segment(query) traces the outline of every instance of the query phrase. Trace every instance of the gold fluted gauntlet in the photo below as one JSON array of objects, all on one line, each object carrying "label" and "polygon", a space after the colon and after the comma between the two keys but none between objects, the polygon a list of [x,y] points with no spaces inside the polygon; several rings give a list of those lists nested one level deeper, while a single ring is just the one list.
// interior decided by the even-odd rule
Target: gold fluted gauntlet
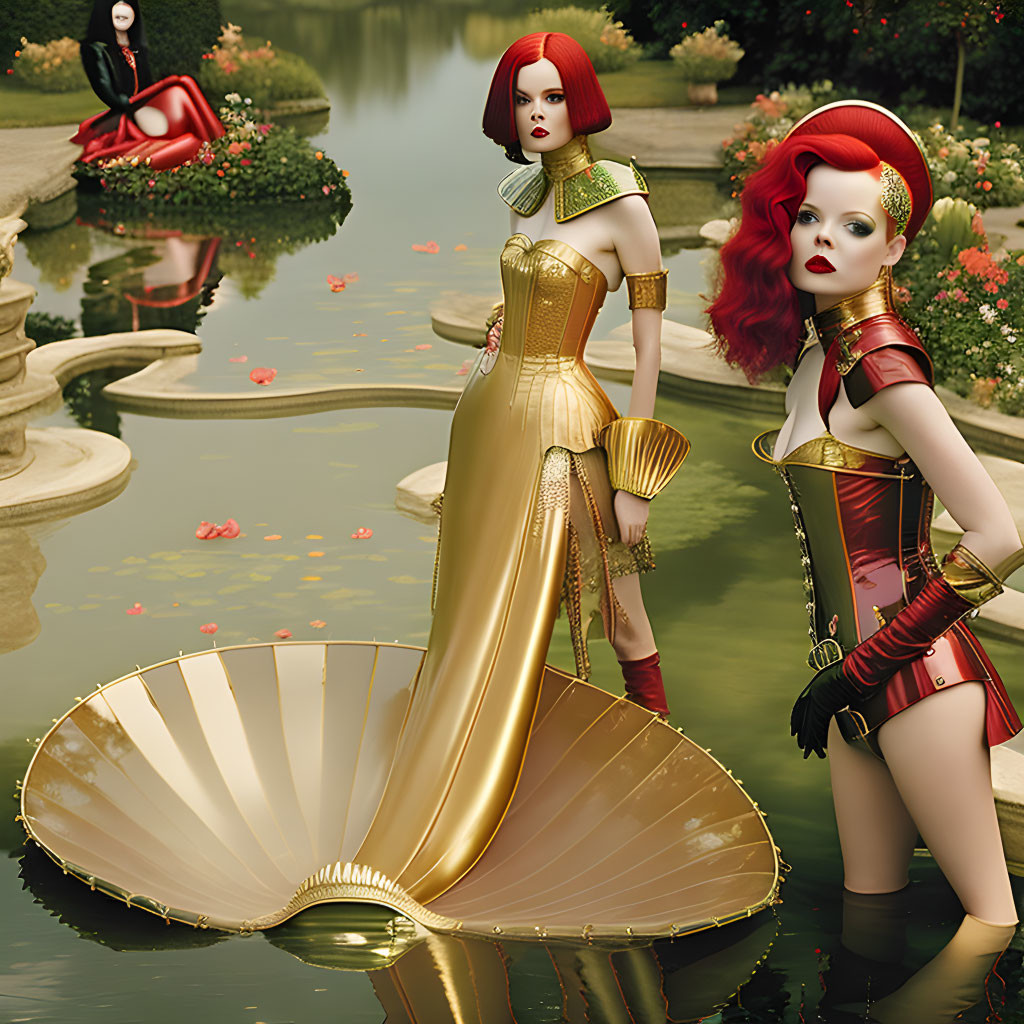
[{"label": "gold fluted gauntlet", "polygon": [[657,420],[637,417],[625,417],[614,420],[600,431],[596,443],[606,451],[610,483],[615,490],[622,490],[650,500],[665,487],[681,466],[690,448],[689,442],[679,431]]},{"label": "gold fluted gauntlet", "polygon": [[941,573],[946,582],[957,595],[976,608],[1000,594],[1003,589],[1003,583],[1010,574],[1024,564],[1024,547],[991,569],[963,544],[958,543],[942,562]]},{"label": "gold fluted gauntlet", "polygon": [[649,308],[660,310],[666,309],[667,283],[667,270],[663,270],[625,275],[630,309]]}]

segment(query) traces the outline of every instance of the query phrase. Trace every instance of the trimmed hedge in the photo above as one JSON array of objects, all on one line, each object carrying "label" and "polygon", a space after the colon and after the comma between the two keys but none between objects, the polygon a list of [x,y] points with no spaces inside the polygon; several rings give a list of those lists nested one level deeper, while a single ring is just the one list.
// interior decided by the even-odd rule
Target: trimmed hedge
[{"label": "trimmed hedge", "polygon": [[[210,50],[218,37],[223,19],[219,0],[140,0],[150,49],[150,64],[155,77],[159,79],[170,74],[197,75],[203,54]],[[35,4],[18,2],[16,16],[5,15],[0,22],[0,62],[5,70],[11,67],[22,36],[35,43],[46,43],[64,36],[80,39],[84,36],[92,8],[92,0],[64,0],[60,3],[41,1]]]}]

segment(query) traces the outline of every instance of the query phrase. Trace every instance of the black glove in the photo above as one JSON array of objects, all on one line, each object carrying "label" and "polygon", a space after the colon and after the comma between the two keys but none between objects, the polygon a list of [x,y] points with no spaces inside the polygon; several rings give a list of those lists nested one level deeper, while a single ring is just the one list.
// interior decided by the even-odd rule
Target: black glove
[{"label": "black glove", "polygon": [[836,712],[851,704],[857,703],[868,695],[862,687],[846,678],[843,672],[843,662],[839,661],[819,671],[796,700],[791,713],[791,734],[796,737],[805,759],[814,751],[820,759],[825,757],[829,724]]}]

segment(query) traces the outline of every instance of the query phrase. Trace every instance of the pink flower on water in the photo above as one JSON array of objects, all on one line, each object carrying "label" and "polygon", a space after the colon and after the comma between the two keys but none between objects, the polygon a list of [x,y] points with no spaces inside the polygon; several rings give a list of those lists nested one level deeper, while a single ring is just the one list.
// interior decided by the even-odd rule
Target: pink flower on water
[{"label": "pink flower on water", "polygon": [[285,628],[276,631],[274,635],[279,639],[283,640],[293,637],[291,631]]},{"label": "pink flower on water", "polygon": [[256,367],[249,373],[250,380],[257,384],[266,386],[270,384],[275,378],[277,374],[276,368]]},{"label": "pink flower on water", "polygon": [[145,612],[145,608],[140,603],[136,602],[131,608],[126,609],[126,614],[134,616],[142,614]]},{"label": "pink flower on water", "polygon": [[360,527],[351,535],[352,539],[370,539],[373,535],[373,530],[365,527]]},{"label": "pink flower on water", "polygon": [[217,632],[219,626],[215,623],[211,622],[200,626],[199,628],[202,633],[211,635]]}]

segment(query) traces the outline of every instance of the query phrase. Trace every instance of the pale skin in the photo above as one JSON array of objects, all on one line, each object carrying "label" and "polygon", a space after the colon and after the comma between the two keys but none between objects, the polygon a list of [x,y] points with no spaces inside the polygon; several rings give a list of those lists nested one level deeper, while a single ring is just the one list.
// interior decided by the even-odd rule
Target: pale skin
[{"label": "pale skin", "polygon": [[[165,135],[169,127],[166,115],[160,110],[152,106],[142,105],[133,112],[133,119],[141,131],[152,137],[159,137]],[[115,3],[111,9],[111,17],[115,32],[115,37],[119,46],[129,46],[130,42],[128,31],[135,22],[135,12],[128,3]]]},{"label": "pale skin", "polygon": [[[511,215],[511,232],[524,234],[534,242],[552,238],[569,244],[604,274],[610,292],[619,288],[626,273],[639,273],[661,269],[660,242],[647,202],[640,196],[624,196],[564,223],[555,221],[553,195],[549,195],[542,208],[530,217]],[[552,151],[565,145],[574,137],[558,68],[546,58],[521,68],[516,81],[515,110],[517,131],[524,153],[535,154]],[[660,364],[661,311],[653,309],[636,309],[631,316],[636,365],[627,416],[651,418],[653,414]],[[653,654],[657,649],[643,602],[637,573],[614,580],[615,594],[627,616],[616,625],[613,647],[619,660],[637,660]],[[649,514],[649,501],[619,490],[614,496],[614,508],[621,538],[630,545],[640,542]],[[538,125],[549,133],[541,139],[533,135]],[[501,327],[491,333],[490,344],[496,344]]]},{"label": "pale skin", "polygon": [[[828,739],[830,770],[847,890],[862,893],[894,892],[908,883],[907,868],[919,831],[970,916],[1004,926],[1017,921],[993,803],[988,746],[984,738],[985,691],[981,683],[963,683],[914,704],[885,723],[878,732],[885,763],[844,742],[833,720]],[[1006,502],[930,387],[917,383],[889,385],[855,410],[842,387],[829,414],[830,434],[849,445],[891,457],[908,454],[963,531],[963,544],[989,565],[996,565],[1021,548],[1021,540]],[[808,173],[807,192],[791,232],[793,255],[788,274],[796,287],[813,293],[819,311],[871,285],[881,267],[895,265],[907,244],[902,234],[888,239],[878,179],[868,171],[846,172],[821,164]],[[826,431],[818,412],[817,390],[824,357],[819,345],[805,354],[786,392],[787,419],[776,445],[776,459]],[[836,272],[818,275],[805,269],[806,260],[824,255]]]}]

